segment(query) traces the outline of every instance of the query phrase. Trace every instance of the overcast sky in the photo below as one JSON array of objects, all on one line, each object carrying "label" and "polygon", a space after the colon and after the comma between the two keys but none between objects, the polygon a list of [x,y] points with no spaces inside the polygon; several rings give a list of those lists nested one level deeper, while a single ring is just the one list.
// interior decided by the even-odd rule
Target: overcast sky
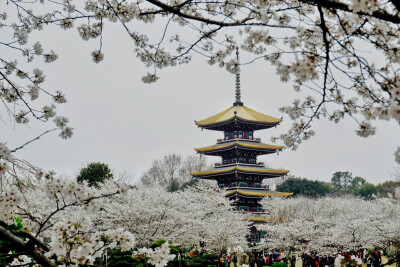
[{"label": "overcast sky", "polygon": [[[99,64],[93,63],[90,56],[92,50],[97,49],[96,42],[85,42],[80,39],[76,30],[64,31],[49,29],[32,36],[32,41],[42,38],[45,48],[53,48],[60,58],[52,64],[37,63],[46,73],[45,89],[62,90],[66,95],[68,102],[58,107],[58,115],[67,115],[74,130],[73,138],[66,141],[51,133],[16,153],[18,157],[23,158],[46,170],[55,170],[58,174],[74,175],[88,162],[97,161],[104,162],[120,171],[127,170],[138,178],[151,165],[152,161],[170,153],[176,153],[184,156],[196,154],[193,148],[214,144],[217,138],[223,138],[223,133],[198,129],[193,120],[200,120],[215,114],[231,106],[234,101],[235,76],[215,66],[209,66],[204,58],[196,55],[190,64],[171,68],[159,72],[160,79],[156,84],[148,85],[141,82],[141,76],[147,72],[141,62],[134,57],[133,44],[121,27],[114,25],[106,28],[103,44],[105,59]],[[319,121],[313,124],[317,136],[302,144],[297,151],[285,150],[278,155],[269,155],[260,158],[272,167],[289,169],[294,176],[329,181],[335,171],[350,171],[355,176],[361,176],[375,184],[389,179],[395,165],[393,153],[399,144],[400,128],[394,121],[374,123],[378,126],[377,135],[367,138],[362,138],[355,135],[356,124],[349,119],[337,124],[326,121]],[[241,77],[242,99],[245,105],[262,113],[277,117],[283,117],[283,122],[277,128],[255,132],[255,137],[261,137],[264,142],[270,143],[270,137],[285,132],[293,122],[277,109],[282,106],[291,104],[298,95],[291,88],[290,84],[281,83],[273,68],[262,60],[242,67]],[[14,148],[52,127],[42,123],[33,123],[28,126],[13,125],[4,114],[4,107],[0,124],[2,142],[6,141],[10,148]],[[7,52],[0,47],[2,55]]]}]

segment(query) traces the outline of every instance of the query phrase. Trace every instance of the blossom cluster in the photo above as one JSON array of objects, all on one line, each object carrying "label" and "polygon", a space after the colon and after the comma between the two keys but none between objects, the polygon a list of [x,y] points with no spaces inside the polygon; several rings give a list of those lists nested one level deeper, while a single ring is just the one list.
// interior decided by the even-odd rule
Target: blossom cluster
[{"label": "blossom cluster", "polygon": [[139,248],[135,254],[136,256],[145,255],[148,259],[149,257],[148,262],[156,267],[163,267],[167,266],[168,262],[173,260],[176,256],[177,255],[171,254],[170,255],[170,250],[168,241],[164,243],[159,247],[153,248],[155,249],[149,248]]},{"label": "blossom cluster", "polygon": [[[32,262],[31,258],[25,255],[20,255],[11,262],[10,266],[25,266],[31,263]],[[35,264],[34,266],[39,266]]]},{"label": "blossom cluster", "polygon": [[5,185],[5,186],[4,190],[0,191],[0,221],[4,221],[8,224],[12,224],[14,221],[14,216],[15,218],[17,211],[18,213],[18,205],[20,205],[23,197],[18,187],[14,185]]},{"label": "blossom cluster", "polygon": [[352,0],[353,3],[352,8],[353,12],[357,13],[361,11],[366,13],[371,14],[375,11],[378,10],[378,4],[379,6],[378,0]]},{"label": "blossom cluster", "polygon": [[54,227],[54,230],[51,237],[50,247],[53,249],[45,254],[48,258],[55,258],[59,264],[73,264],[92,265],[97,257],[100,257],[106,247],[111,248],[115,248],[118,244],[124,252],[135,247],[135,237],[130,233],[125,231],[121,228],[114,229],[110,229],[105,232],[92,232],[91,230],[94,226],[88,217],[83,217],[77,221],[58,222]]}]

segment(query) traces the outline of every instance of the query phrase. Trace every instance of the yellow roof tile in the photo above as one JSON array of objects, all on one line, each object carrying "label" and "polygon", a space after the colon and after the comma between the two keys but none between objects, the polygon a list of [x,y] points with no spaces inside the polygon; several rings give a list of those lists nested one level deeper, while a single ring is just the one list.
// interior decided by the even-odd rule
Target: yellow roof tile
[{"label": "yellow roof tile", "polygon": [[272,169],[260,167],[254,167],[250,165],[246,166],[247,165],[234,165],[236,166],[228,167],[214,168],[209,170],[194,172],[190,173],[190,175],[195,176],[200,176],[213,174],[226,173],[236,170],[241,171],[253,173],[260,173],[281,174],[285,174],[289,172],[289,170]]},{"label": "yellow roof tile", "polygon": [[[236,116],[238,118],[246,121],[253,122],[269,124],[277,124],[283,120],[263,114],[249,108],[245,106],[237,106],[233,106],[215,115],[203,120],[196,122],[196,125],[201,126],[199,127],[218,124],[230,121]],[[234,113],[236,110],[236,114]]]},{"label": "yellow roof tile", "polygon": [[256,192],[258,190],[249,190],[237,188],[237,189],[230,191],[226,194],[228,196],[236,193],[247,196],[264,196],[262,197],[269,196],[292,196],[293,194],[294,193],[281,192],[277,192],[273,191],[267,192],[264,191]]}]

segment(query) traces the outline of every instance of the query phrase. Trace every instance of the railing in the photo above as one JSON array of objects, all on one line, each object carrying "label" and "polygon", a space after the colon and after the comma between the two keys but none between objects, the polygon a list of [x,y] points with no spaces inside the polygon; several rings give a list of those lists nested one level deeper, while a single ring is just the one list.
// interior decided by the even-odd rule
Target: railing
[{"label": "railing", "polygon": [[246,211],[242,210],[235,210],[235,212],[239,213],[243,213],[249,216],[250,217],[266,217],[268,215],[267,212],[263,211],[254,211],[250,210]]},{"label": "railing", "polygon": [[227,190],[232,189],[236,189],[240,188],[247,189],[270,189],[269,185],[262,185],[259,187],[251,186],[247,185],[249,186],[242,186],[236,185],[238,186],[231,186],[230,184],[228,185],[223,188]]},{"label": "railing", "polygon": [[217,142],[218,144],[221,143],[233,141],[243,140],[244,141],[253,141],[260,142],[261,140],[262,139],[258,137],[246,138],[240,138],[237,137],[232,139],[227,138],[221,139],[217,139]]},{"label": "railing", "polygon": [[224,164],[220,162],[219,163],[215,163],[215,167],[223,166],[236,165],[241,164],[239,165],[255,166],[253,165],[261,166],[265,166],[265,164],[263,162],[251,163],[238,162],[232,163],[233,162]]}]

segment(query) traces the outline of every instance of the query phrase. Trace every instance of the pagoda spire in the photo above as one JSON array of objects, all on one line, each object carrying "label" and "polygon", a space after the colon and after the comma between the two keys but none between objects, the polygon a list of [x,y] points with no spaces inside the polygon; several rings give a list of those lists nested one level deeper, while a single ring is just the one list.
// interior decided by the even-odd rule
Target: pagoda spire
[{"label": "pagoda spire", "polygon": [[241,102],[241,97],[240,80],[240,76],[239,59],[239,50],[237,46],[236,49],[236,56],[237,58],[235,66],[236,65],[236,85],[235,97],[235,101],[233,105],[236,106],[243,106],[243,102]]}]

